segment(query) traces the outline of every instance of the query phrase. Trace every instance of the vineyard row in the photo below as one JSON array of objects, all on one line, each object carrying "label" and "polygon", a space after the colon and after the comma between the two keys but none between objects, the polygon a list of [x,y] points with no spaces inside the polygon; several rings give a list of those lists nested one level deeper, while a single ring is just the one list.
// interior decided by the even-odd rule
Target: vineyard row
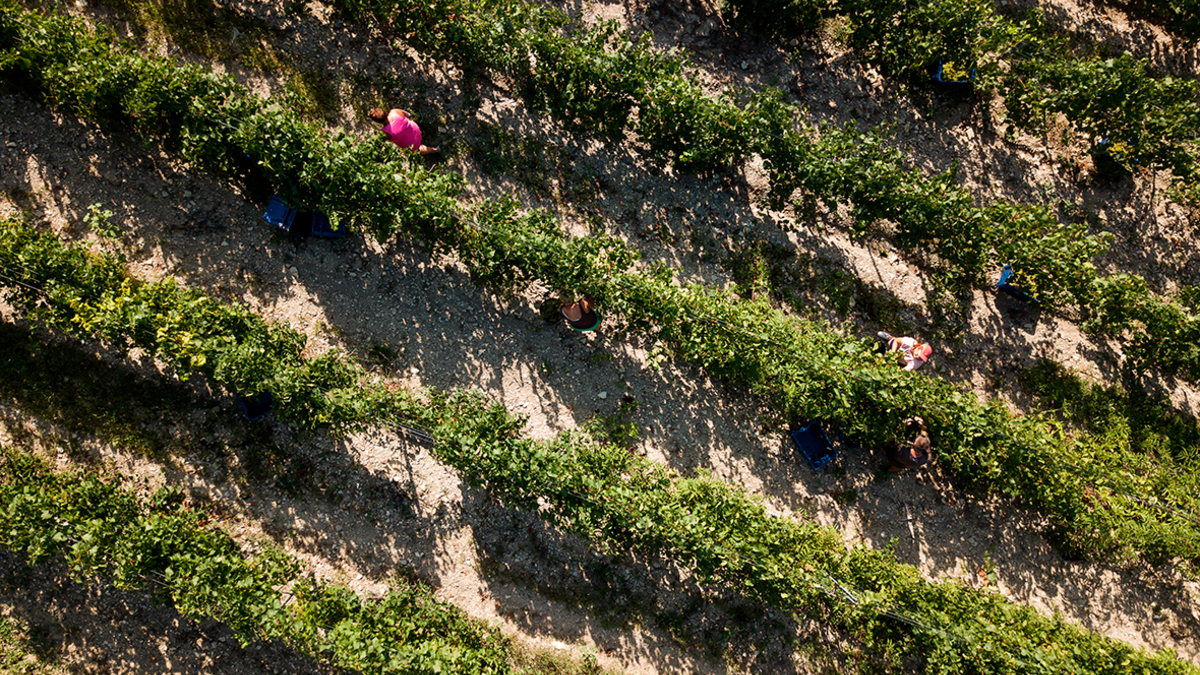
[{"label": "vineyard row", "polygon": [[[568,432],[547,441],[533,441],[520,434],[526,420],[470,391],[410,392],[385,385],[333,351],[314,358],[303,358],[304,337],[285,326],[264,321],[241,304],[224,304],[168,280],[145,282],[130,277],[113,255],[95,255],[19,223],[0,223],[0,257],[6,276],[21,272],[20,284],[10,285],[9,298],[32,318],[74,334],[140,348],[174,367],[182,377],[194,371],[241,392],[276,391],[280,416],[305,426],[328,425],[341,432],[366,426],[403,424],[423,430],[434,440],[432,454],[507,506],[534,511],[549,522],[583,537],[605,552],[631,551],[668,556],[703,582],[735,590],[775,607],[837,626],[883,664],[908,656],[922,659],[930,673],[1197,673],[1167,651],[1149,654],[1009,601],[995,591],[974,589],[958,582],[928,583],[914,567],[860,546],[847,550],[835,530],[766,513],[761,500],[705,474],[688,479],[619,445],[602,442],[586,431]],[[88,514],[101,513],[119,520],[123,511],[92,501],[50,496],[52,518],[42,517],[42,501],[25,512],[10,510],[9,538],[63,546],[61,537],[43,534],[55,518],[94,524]],[[243,599],[251,609],[234,613],[235,601],[209,597],[200,606],[220,607],[239,627],[263,625],[263,617],[277,618],[276,596]],[[128,543],[134,561],[170,561],[169,555],[138,555],[139,547],[165,544],[189,552],[169,521]],[[278,586],[286,574],[262,559],[252,568]],[[72,535],[97,545],[117,538],[115,531],[102,528],[102,536]],[[215,589],[243,588],[235,583],[220,583]],[[190,564],[204,566],[204,555],[195,555]],[[77,517],[68,515],[81,508],[96,509]],[[102,491],[104,484],[91,478],[89,484]],[[121,565],[108,574],[121,579]]]},{"label": "vineyard row", "polygon": [[[1058,223],[1051,209],[999,200],[977,207],[969,190],[955,185],[954,169],[932,176],[906,167],[903,152],[887,146],[876,131],[864,133],[852,127],[807,127],[804,113],[775,88],[744,97],[743,106],[727,94],[708,96],[697,81],[684,75],[685,59],[673,54],[661,54],[609,24],[579,27],[567,34],[555,30],[566,18],[540,7],[517,2],[452,4],[416,10],[397,0],[341,1],[339,7],[356,20],[397,35],[436,56],[497,67],[519,81],[527,103],[574,125],[615,139],[632,129],[658,160],[689,171],[727,166],[753,153],[762,157],[771,182],[768,202],[780,210],[800,192],[803,211],[816,200],[849,207],[858,235],[874,228],[935,271],[931,290],[936,306],[945,306],[949,294],[968,286],[989,287],[1003,264],[1013,265],[1012,283],[1050,307],[1074,303],[1087,311],[1086,331],[1126,339],[1125,355],[1136,370],[1159,368],[1200,382],[1200,318],[1179,300],[1155,296],[1140,275],[1099,276],[1091,259],[1107,250],[1109,235],[1088,235],[1085,223]],[[1009,118],[1037,132],[1051,113],[1066,113],[1081,131],[1121,149],[1120,161],[1143,166],[1167,166],[1189,179],[1196,161],[1190,149],[1200,126],[1200,84],[1148,76],[1144,65],[1126,55],[1114,60],[1069,59],[1060,40],[1050,37],[1036,16],[1018,26],[997,15],[991,0],[898,0],[889,4],[871,1],[841,3],[838,10],[853,18],[853,42],[884,68],[911,77],[940,56],[957,59],[978,73],[979,88],[1005,92]],[[774,26],[787,26],[789,13],[815,11],[825,3],[749,3],[737,11],[759,13]],[[808,30],[814,17],[805,16],[795,24]],[[465,19],[448,22],[449,13]]]},{"label": "vineyard row", "polygon": [[[230,79],[196,68],[122,52],[106,34],[92,34],[76,19],[4,13],[1,29],[27,32],[19,58],[29,61],[20,72],[39,77],[38,85],[50,98],[107,125],[123,124],[178,149],[198,166],[219,172],[255,171],[280,190],[289,201],[312,205],[344,221],[352,217],[381,242],[399,232],[424,240],[434,254],[453,251],[480,284],[505,291],[535,280],[565,291],[592,294],[611,318],[625,322],[625,329],[659,341],[680,356],[759,394],[787,420],[822,419],[864,447],[882,447],[902,434],[904,417],[919,413],[928,423],[942,463],[968,486],[1002,491],[1047,514],[1058,546],[1078,555],[1141,555],[1151,560],[1200,558],[1200,534],[1188,513],[1200,513],[1196,473],[1168,456],[1139,455],[1124,447],[1105,450],[1081,445],[1041,418],[1013,416],[1000,402],[986,403],[944,381],[905,373],[874,352],[874,343],[848,337],[824,324],[790,317],[760,301],[740,301],[699,285],[679,287],[673,281],[677,271],[660,265],[647,272],[629,271],[638,253],[610,235],[567,237],[548,213],[520,211],[510,199],[487,201],[467,214],[456,203],[461,177],[432,172],[379,137],[359,142],[343,132],[328,134],[252,96]],[[347,406],[320,412],[313,420],[330,423],[359,400],[347,391]],[[282,396],[303,399],[305,391],[285,382]],[[235,376],[230,383],[250,394],[262,390]],[[286,353],[271,356],[289,364]]]},{"label": "vineyard row", "polygon": [[415,582],[398,582],[382,597],[364,601],[350,589],[301,576],[299,561],[271,546],[249,555],[203,511],[185,507],[182,491],[163,487],[148,500],[94,474],[58,472],[15,446],[0,447],[0,509],[5,521],[0,543],[26,555],[34,565],[60,555],[78,581],[101,575],[123,590],[150,589],[192,619],[212,618],[231,628],[245,647],[253,639],[280,640],[303,654],[363,673],[477,673],[495,675],[513,672],[509,641],[496,630],[477,624],[449,603],[435,599],[428,588]]}]

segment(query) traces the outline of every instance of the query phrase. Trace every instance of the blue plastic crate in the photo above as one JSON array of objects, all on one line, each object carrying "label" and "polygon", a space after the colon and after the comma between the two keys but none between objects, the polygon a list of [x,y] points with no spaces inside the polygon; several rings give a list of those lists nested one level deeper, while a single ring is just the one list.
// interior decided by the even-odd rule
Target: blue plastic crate
[{"label": "blue plastic crate", "polygon": [[1027,302],[1034,304],[1040,304],[1040,301],[1026,292],[1016,287],[1009,284],[1008,281],[1014,273],[1010,264],[1006,264],[1001,270],[1000,279],[996,285],[996,289],[1009,295],[1020,301]]},{"label": "blue plastic crate", "polygon": [[263,220],[293,235],[300,236],[306,236],[311,235],[324,238],[340,238],[345,236],[345,228],[334,229],[327,215],[321,212],[301,211],[297,208],[288,206],[284,200],[277,196],[271,196],[266,212],[263,216]]},{"label": "blue plastic crate", "polygon": [[262,216],[263,220],[277,227],[287,230],[290,228],[290,220],[294,215],[294,209],[291,209],[279,196],[271,196],[266,212]]},{"label": "blue plastic crate", "polygon": [[311,232],[313,236],[324,238],[342,238],[346,236],[346,231],[344,225],[335,230],[332,226],[330,220],[327,215],[322,212],[313,212],[311,220]]},{"label": "blue plastic crate", "polygon": [[269,413],[273,402],[273,395],[270,391],[266,391],[250,397],[245,397],[240,394],[236,394],[236,398],[248,420],[253,421],[258,419]]},{"label": "blue plastic crate", "polygon": [[1112,141],[1108,138],[1102,138],[1092,147],[1091,152],[1096,169],[1099,174],[1114,176],[1125,176],[1132,175],[1133,169],[1137,167],[1137,161],[1125,162],[1119,160],[1111,154]]},{"label": "blue plastic crate", "polygon": [[790,433],[791,438],[814,471],[819,471],[825,464],[837,457],[837,452],[833,448],[831,443],[818,422],[814,421]]},{"label": "blue plastic crate", "polygon": [[943,84],[960,85],[972,85],[975,78],[975,68],[972,69],[967,79],[957,80],[944,79],[943,74],[944,65],[943,60],[939,59],[936,73],[933,78],[936,82]]}]

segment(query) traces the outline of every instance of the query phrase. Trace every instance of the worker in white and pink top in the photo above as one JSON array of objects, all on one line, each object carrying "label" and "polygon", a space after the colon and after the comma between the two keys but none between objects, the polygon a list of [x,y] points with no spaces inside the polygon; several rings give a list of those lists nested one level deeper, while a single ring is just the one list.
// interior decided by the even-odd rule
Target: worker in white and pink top
[{"label": "worker in white and pink top", "polygon": [[931,346],[919,338],[908,337],[896,338],[885,332],[879,332],[878,336],[887,343],[888,351],[898,354],[905,371],[914,371],[924,365],[930,357],[932,352]]},{"label": "worker in white and pink top", "polygon": [[368,118],[382,125],[382,130],[393,143],[402,148],[415,150],[422,155],[438,154],[439,148],[422,145],[422,134],[420,128],[410,117],[407,111],[400,109],[392,109],[386,113],[380,108],[374,108],[368,112]]}]

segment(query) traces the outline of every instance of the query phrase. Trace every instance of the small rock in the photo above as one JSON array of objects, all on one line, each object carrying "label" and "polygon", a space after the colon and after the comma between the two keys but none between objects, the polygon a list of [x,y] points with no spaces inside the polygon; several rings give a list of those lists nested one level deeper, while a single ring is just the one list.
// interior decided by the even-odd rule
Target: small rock
[{"label": "small rock", "polygon": [[598,398],[603,399],[607,399],[608,395],[606,391],[602,391],[598,394]]},{"label": "small rock", "polygon": [[353,278],[357,278],[357,273],[353,272],[351,272],[350,275]]},{"label": "small rock", "polygon": [[744,70],[748,69],[748,62],[744,60],[743,60],[740,65],[741,69]]},{"label": "small rock", "polygon": [[414,366],[410,368],[410,373],[414,375],[418,374],[420,369]]},{"label": "small rock", "polygon": [[297,275],[298,273],[298,268],[295,266],[289,267],[289,271],[291,275]]},{"label": "small rock", "polygon": [[555,640],[552,644],[556,649],[563,650],[567,649],[567,645],[561,641]]},{"label": "small rock", "polygon": [[229,240],[228,242],[227,240],[222,242],[221,246],[226,247],[230,246],[229,245]]}]

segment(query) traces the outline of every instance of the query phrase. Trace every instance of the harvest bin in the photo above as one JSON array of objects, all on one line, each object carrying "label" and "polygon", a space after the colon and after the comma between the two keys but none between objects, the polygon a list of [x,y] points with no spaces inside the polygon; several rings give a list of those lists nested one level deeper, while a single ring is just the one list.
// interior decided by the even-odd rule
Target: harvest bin
[{"label": "harvest bin", "polygon": [[1014,273],[1010,264],[1006,264],[1001,271],[1000,278],[995,287],[998,290],[1005,293],[1018,300],[1035,304],[1040,304],[1040,301],[1029,294],[1025,291],[1007,283]]},{"label": "harvest bin", "polygon": [[789,434],[799,450],[814,471],[821,469],[824,465],[835,458],[837,454],[827,436],[817,421],[813,421],[799,429],[793,431]]},{"label": "harvest bin", "polygon": [[945,76],[944,69],[944,61],[940,58],[937,63],[936,71],[932,78],[934,82],[945,85],[950,85],[956,88],[969,88],[973,86],[973,82],[975,78],[975,68],[972,68],[969,75],[965,78],[961,79],[949,79]]},{"label": "harvest bin", "polygon": [[318,211],[302,211],[293,207],[289,207],[283,199],[277,196],[272,196],[262,219],[267,222],[291,234],[299,236],[306,236],[310,235],[325,238],[340,238],[345,236],[345,228],[334,230],[327,215]]},{"label": "harvest bin", "polygon": [[1096,171],[1099,175],[1116,176],[1127,176],[1133,173],[1131,166],[1136,166],[1136,162],[1128,163],[1120,160],[1113,156],[1112,152],[1114,144],[1109,138],[1102,138],[1090,149]]},{"label": "harvest bin", "polygon": [[253,421],[259,419],[269,412],[273,401],[273,395],[269,390],[256,395],[247,397],[240,394],[235,394],[236,398],[248,420]]}]

